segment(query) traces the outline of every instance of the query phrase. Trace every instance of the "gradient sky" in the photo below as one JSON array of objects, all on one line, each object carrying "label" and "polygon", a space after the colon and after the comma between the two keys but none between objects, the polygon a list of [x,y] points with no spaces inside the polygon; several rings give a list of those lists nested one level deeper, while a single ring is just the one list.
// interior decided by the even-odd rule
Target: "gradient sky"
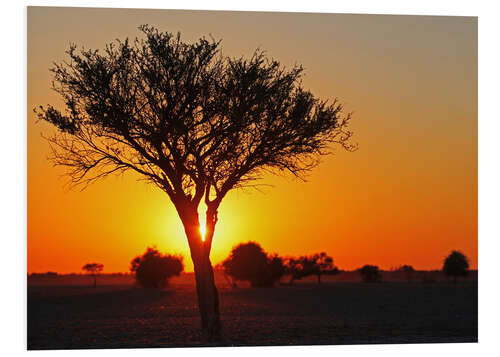
[{"label": "gradient sky", "polygon": [[164,31],[181,32],[184,39],[190,41],[209,34],[222,41],[223,54],[231,56],[251,55],[258,46],[287,66],[299,63],[305,67],[304,86],[321,98],[339,98],[347,110],[354,112],[352,127],[359,150],[349,153],[339,149],[334,156],[326,157],[305,183],[286,177],[266,177],[262,182],[273,185],[262,193],[254,190],[232,191],[222,203],[212,249],[212,262],[217,263],[226,257],[234,245],[250,240],[260,241],[265,250],[283,255],[296,255],[327,251],[341,269],[353,269],[369,263],[385,269],[408,263],[419,269],[438,269],[451,249],[461,249],[469,258],[473,269],[477,265],[477,17],[356,15],[238,12],[60,8],[29,7],[28,12],[28,158],[28,272],[78,272],[85,263],[95,261],[103,263],[105,272],[127,271],[131,259],[153,244],[161,250],[185,255],[186,270],[192,271],[187,242],[180,221],[166,194],[154,186],[138,181],[135,174],[107,178],[82,191],[65,188],[64,168],[53,168],[47,161],[48,145],[40,133],[50,134],[53,129],[45,123],[37,123],[32,108],[38,105],[62,103],[50,88],[52,62],[65,60],[64,52],[72,42],[87,48],[100,48],[117,38],[140,36],[137,26],[148,23]]}]

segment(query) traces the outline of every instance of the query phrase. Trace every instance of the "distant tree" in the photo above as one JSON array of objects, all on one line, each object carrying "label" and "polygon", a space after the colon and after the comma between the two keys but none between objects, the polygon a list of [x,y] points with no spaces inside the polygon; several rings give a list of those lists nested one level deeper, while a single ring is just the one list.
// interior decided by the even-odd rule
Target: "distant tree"
[{"label": "distant tree", "polygon": [[299,280],[303,278],[304,276],[303,262],[302,257],[294,258],[296,257],[288,257],[285,261],[285,265],[286,273],[290,275],[290,279],[289,284],[292,285],[295,280]]},{"label": "distant tree", "polygon": [[267,284],[272,286],[275,282],[279,281],[286,271],[283,258],[280,257],[276,254],[268,256],[268,263],[267,261],[268,269],[268,273],[267,275],[269,280]]},{"label": "distant tree", "polygon": [[148,247],[145,253],[141,256],[135,257],[131,262],[130,271],[135,274],[136,280],[140,286],[147,288],[164,288],[168,283],[168,279],[174,276],[179,276],[184,268],[182,256],[163,254],[159,252],[156,248]]},{"label": "distant tree", "polygon": [[337,274],[338,270],[333,263],[333,259],[324,252],[323,252],[309,256],[301,256],[297,258],[288,258],[285,263],[286,267],[286,272],[291,275],[290,284],[292,284],[294,280],[299,280],[305,277],[313,275],[317,276],[318,284],[321,284],[321,275],[328,275]]},{"label": "distant tree", "polygon": [[381,276],[380,271],[378,266],[372,265],[364,265],[362,268],[358,269],[362,277],[363,281],[368,283],[375,282],[380,282],[381,280]]},{"label": "distant tree", "polygon": [[333,262],[333,258],[329,256],[324,252],[319,253],[313,256],[315,260],[316,269],[315,274],[317,276],[318,284],[321,284],[321,275],[329,275],[338,274],[339,271],[337,267],[335,267]]},{"label": "distant tree", "polygon": [[[144,39],[117,41],[107,45],[104,50],[79,49],[73,44],[67,51],[68,59],[53,66],[53,87],[64,104],[63,109],[53,105],[35,108],[39,119],[53,125],[56,133],[47,137],[52,150],[51,162],[66,167],[71,184],[87,185],[109,175],[133,172],[141,179],[153,184],[166,193],[176,209],[184,228],[193,262],[202,327],[208,340],[220,340],[220,318],[218,296],[210,256],[220,203],[231,190],[251,185],[265,173],[288,173],[302,179],[319,164],[321,156],[331,154],[333,145],[352,151],[349,114],[344,114],[342,105],[336,100],[330,101],[317,98],[302,86],[303,67],[297,65],[287,69],[280,62],[267,57],[263,51],[257,51],[249,58],[230,58],[222,55],[219,41],[202,38],[192,44],[181,40],[180,34],[161,32],[151,26],[140,26]],[[202,200],[206,203],[206,235],[201,237],[198,208]]]},{"label": "distant tree", "polygon": [[96,287],[96,277],[103,269],[103,264],[97,263],[88,263],[81,268],[94,278],[94,287]]},{"label": "distant tree", "polygon": [[396,271],[397,271],[404,274],[405,278],[408,282],[411,282],[413,280],[415,272],[415,269],[410,265],[403,265],[396,269]]},{"label": "distant tree", "polygon": [[455,284],[457,281],[457,277],[461,276],[465,276],[468,274],[469,264],[467,257],[459,251],[454,250],[445,258],[442,271],[448,276],[452,276]]},{"label": "distant tree", "polygon": [[226,273],[235,280],[240,281],[248,281],[254,287],[271,286],[281,278],[285,272],[285,270],[282,259],[276,255],[270,256],[266,253],[258,243],[252,242],[240,244],[233,248],[228,258],[222,264]]}]

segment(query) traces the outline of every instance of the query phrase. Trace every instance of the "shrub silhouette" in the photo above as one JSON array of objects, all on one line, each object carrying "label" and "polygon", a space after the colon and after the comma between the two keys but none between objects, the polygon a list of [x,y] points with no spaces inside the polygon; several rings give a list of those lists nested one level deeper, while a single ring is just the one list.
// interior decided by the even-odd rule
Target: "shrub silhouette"
[{"label": "shrub silhouette", "polygon": [[357,271],[361,272],[360,273],[364,282],[370,283],[373,282],[379,282],[381,281],[381,277],[380,273],[379,268],[378,266],[370,265],[365,265]]},{"label": "shrub silhouette", "polygon": [[401,265],[396,271],[404,274],[405,278],[408,282],[411,282],[413,279],[416,271],[415,270],[412,265]]},{"label": "shrub silhouette", "polygon": [[57,277],[58,275],[58,273],[56,272],[48,271],[44,273],[32,273],[28,275],[28,278],[33,277]]},{"label": "shrub silhouette", "polygon": [[333,259],[324,252],[323,252],[309,256],[302,256],[298,258],[288,258],[286,262],[286,272],[291,275],[290,285],[295,280],[299,280],[307,276],[316,275],[318,283],[319,285],[321,282],[321,276],[327,274],[337,274],[338,270],[333,263]]},{"label": "shrub silhouette", "polygon": [[88,274],[94,278],[94,287],[96,287],[96,277],[103,269],[103,264],[97,263],[88,263],[82,267],[82,270],[86,271]]},{"label": "shrub silhouette", "polygon": [[141,256],[137,256],[132,260],[130,269],[132,273],[135,273],[136,280],[140,286],[147,288],[163,288],[168,284],[168,279],[174,276],[179,276],[184,269],[183,260],[181,256],[162,254],[155,248],[148,247],[145,253]]},{"label": "shrub silhouette", "polygon": [[228,258],[222,263],[225,273],[237,281],[248,281],[254,287],[271,286],[283,276],[285,272],[285,268],[282,259],[276,255],[270,256],[266,253],[258,243],[252,242],[240,244],[233,248]]},{"label": "shrub silhouette", "polygon": [[448,276],[452,276],[455,284],[458,276],[466,276],[468,273],[469,265],[467,257],[459,251],[454,250],[445,258],[442,271]]}]

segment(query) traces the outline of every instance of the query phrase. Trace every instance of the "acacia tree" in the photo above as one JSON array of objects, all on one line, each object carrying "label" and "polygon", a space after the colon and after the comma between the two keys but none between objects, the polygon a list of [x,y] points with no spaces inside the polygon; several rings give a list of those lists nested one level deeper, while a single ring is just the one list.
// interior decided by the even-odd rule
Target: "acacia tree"
[{"label": "acacia tree", "polygon": [[318,284],[321,284],[321,275],[325,274],[330,275],[337,274],[339,269],[335,267],[333,262],[333,258],[329,256],[324,252],[322,252],[314,255],[313,258],[315,262],[317,268],[315,270],[315,274],[317,277]]},{"label": "acacia tree", "polygon": [[[301,85],[302,67],[285,68],[277,61],[269,59],[262,51],[256,51],[251,58],[229,58],[222,55],[219,41],[202,38],[193,43],[184,43],[178,35],[159,31],[151,26],[140,26],[144,38],[110,43],[104,51],[79,49],[72,44],[67,52],[69,59],[53,66],[53,88],[66,103],[63,111],[51,105],[35,109],[39,118],[57,127],[56,133],[48,137],[52,150],[51,162],[67,167],[70,183],[87,185],[110,174],[133,171],[165,192],[176,208],[186,234],[194,267],[202,328],[210,341],[220,337],[220,322],[217,290],[209,257],[221,202],[230,190],[250,185],[265,172],[288,172],[300,178],[319,163],[319,157],[329,153],[330,144],[337,143],[349,150],[353,148],[349,143],[351,132],[347,129],[351,115],[342,113],[342,106],[335,100],[331,103],[318,99]],[[198,208],[203,199],[206,206],[206,234],[202,238],[199,227]]]},{"label": "acacia tree", "polygon": [[96,287],[96,277],[103,269],[103,264],[97,263],[87,263],[81,268],[94,278],[94,287]]}]

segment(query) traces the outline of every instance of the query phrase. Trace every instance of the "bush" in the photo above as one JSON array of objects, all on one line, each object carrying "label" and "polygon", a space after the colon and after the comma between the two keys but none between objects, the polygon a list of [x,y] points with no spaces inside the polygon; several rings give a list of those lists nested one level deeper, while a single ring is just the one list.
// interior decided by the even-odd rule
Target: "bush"
[{"label": "bush", "polygon": [[411,282],[414,278],[415,272],[416,272],[412,265],[401,265],[396,271],[403,274],[405,278],[408,282]]},{"label": "bush", "polygon": [[467,257],[459,251],[453,250],[444,261],[443,268],[443,272],[448,276],[452,276],[455,284],[458,276],[466,276],[468,273],[469,265]]},{"label": "bush", "polygon": [[143,255],[135,257],[131,262],[130,271],[135,274],[136,280],[140,286],[147,288],[164,288],[168,283],[168,279],[174,276],[179,276],[184,268],[182,256],[162,254],[155,248],[149,247]]},{"label": "bush", "polygon": [[270,256],[266,253],[258,243],[252,242],[240,244],[232,249],[230,255],[222,264],[225,273],[235,280],[242,281],[248,281],[254,287],[271,286],[283,276],[285,272],[285,268],[282,259],[276,255]]},{"label": "bush", "polygon": [[381,276],[380,271],[378,266],[370,265],[364,265],[362,268],[358,269],[362,277],[363,281],[368,283],[375,282],[380,282],[381,280]]}]

